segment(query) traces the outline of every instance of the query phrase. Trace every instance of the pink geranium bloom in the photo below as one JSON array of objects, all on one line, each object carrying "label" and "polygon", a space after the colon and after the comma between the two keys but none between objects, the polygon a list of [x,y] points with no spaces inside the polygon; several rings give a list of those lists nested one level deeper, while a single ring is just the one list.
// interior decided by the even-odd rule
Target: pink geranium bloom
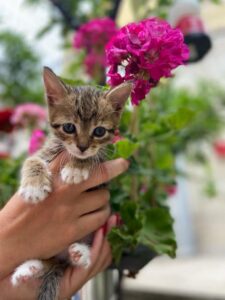
[{"label": "pink geranium bloom", "polygon": [[79,29],[75,34],[73,40],[73,47],[77,49],[84,49],[86,53],[86,57],[84,61],[87,73],[93,78],[96,74],[96,69],[102,68],[106,68],[105,46],[114,35],[118,31],[115,22],[111,19],[107,17],[103,18],[97,18],[90,21],[82,25]]},{"label": "pink geranium bloom", "polygon": [[74,48],[80,49],[85,48],[88,52],[91,51],[93,47],[98,47],[105,46],[106,44],[112,37],[117,31],[117,28],[115,22],[111,19],[107,17],[103,17],[105,18],[99,18],[93,19],[86,23],[81,26],[74,36],[73,43]]},{"label": "pink geranium bloom", "polygon": [[41,148],[45,141],[46,137],[44,131],[37,129],[32,132],[31,137],[29,143],[29,151],[28,149],[29,154],[33,154],[38,150]]},{"label": "pink geranium bloom", "polygon": [[[166,21],[156,18],[150,18],[137,23],[132,23],[127,25],[120,29],[118,33],[110,40],[106,47],[106,54],[107,64],[109,68],[108,73],[110,85],[115,86],[125,81],[132,80],[134,85],[131,97],[133,104],[138,105],[141,100],[143,100],[152,87],[156,86],[161,77],[171,77],[172,75],[171,71],[189,59],[189,52],[188,48],[184,43],[183,35],[179,29],[173,29]],[[122,67],[123,73],[119,72]]]},{"label": "pink geranium bloom", "polygon": [[12,124],[19,126],[26,127],[24,126],[40,127],[46,122],[47,118],[47,114],[46,109],[39,105],[32,103],[28,103],[24,104],[21,104],[16,107],[12,116],[11,119]]}]

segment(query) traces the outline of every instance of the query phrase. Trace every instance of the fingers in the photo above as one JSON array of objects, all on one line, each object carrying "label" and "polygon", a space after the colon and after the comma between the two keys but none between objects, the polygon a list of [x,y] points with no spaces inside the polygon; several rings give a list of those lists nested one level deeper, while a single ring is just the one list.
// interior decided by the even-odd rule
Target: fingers
[{"label": "fingers", "polygon": [[116,177],[121,174],[127,170],[129,166],[129,162],[121,158],[118,159],[109,161],[108,161],[101,164],[94,170],[89,179],[81,183],[83,190],[87,190],[109,181],[115,177]]},{"label": "fingers", "polygon": [[[106,238],[103,233],[103,228],[101,228],[96,231],[91,249],[91,265],[86,269],[79,267],[68,267],[65,272],[63,277],[60,282],[60,299],[69,297],[76,292],[90,279],[98,273],[102,271],[110,265],[112,258],[110,246]],[[108,220],[106,228],[107,228],[107,234],[113,226],[116,226],[117,220],[116,215],[112,215]]]},{"label": "fingers", "polygon": [[103,227],[99,228],[95,234],[91,250],[91,262],[94,263],[98,257],[100,253],[100,251],[102,247],[104,237],[103,228],[101,228]]},{"label": "fingers", "polygon": [[110,194],[108,190],[104,189],[99,189],[99,190],[88,192],[83,193],[81,198],[79,202],[77,202],[76,209],[78,212],[79,210],[79,216],[81,216],[85,214],[93,212],[100,209],[108,204],[110,198]]},{"label": "fingers", "polygon": [[57,174],[60,173],[61,168],[70,160],[70,157],[68,153],[66,152],[68,151],[64,151],[60,153],[52,160],[54,161],[51,161],[50,165],[49,163],[50,170],[53,174]]},{"label": "fingers", "polygon": [[110,213],[110,209],[109,205],[108,205],[97,211],[89,213],[84,215],[79,218],[79,225],[80,231],[82,235],[81,238],[87,234],[88,234],[95,231],[103,225],[104,225],[107,220],[109,217]]},{"label": "fingers", "polygon": [[[101,249],[99,249],[100,247],[99,245],[95,246],[93,242],[92,251],[91,249],[92,258],[92,262],[93,266],[90,274],[90,278],[94,276],[98,273],[104,270],[111,264],[112,258],[111,250],[110,245],[106,237],[103,237],[103,241],[101,245]],[[106,235],[113,228],[111,227],[115,227],[117,223],[117,217],[113,214],[108,220],[106,227],[107,228]],[[96,233],[96,234],[94,241],[95,243],[95,239],[97,240],[95,244],[100,243],[100,239],[97,235],[100,234],[97,232],[104,228],[100,228]]]}]

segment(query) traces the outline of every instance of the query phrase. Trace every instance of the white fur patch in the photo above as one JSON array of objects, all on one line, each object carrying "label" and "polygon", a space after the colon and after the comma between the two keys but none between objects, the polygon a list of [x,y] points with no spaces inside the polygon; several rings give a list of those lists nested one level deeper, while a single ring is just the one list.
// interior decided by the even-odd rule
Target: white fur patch
[{"label": "white fur patch", "polygon": [[81,171],[83,179],[83,180],[87,180],[89,176],[89,170],[87,169],[82,169]]},{"label": "white fur patch", "polygon": [[29,260],[27,261],[18,267],[16,269],[11,277],[11,282],[13,286],[17,286],[18,284],[26,281],[32,278],[35,278],[41,276],[43,273],[44,266],[41,260]]},{"label": "white fur patch", "polygon": [[82,266],[86,268],[88,268],[91,262],[90,257],[90,250],[88,245],[79,243],[74,243],[68,248],[71,263],[75,266]]},{"label": "white fur patch", "polygon": [[19,189],[19,194],[23,197],[25,202],[35,204],[44,200],[52,190],[51,186],[49,185],[37,186],[33,186],[29,185],[27,186],[21,186]]},{"label": "white fur patch", "polygon": [[66,166],[62,169],[61,173],[61,177],[63,181],[64,182],[70,184],[77,184],[87,179],[89,175],[89,171],[90,170],[86,169],[73,168]]}]

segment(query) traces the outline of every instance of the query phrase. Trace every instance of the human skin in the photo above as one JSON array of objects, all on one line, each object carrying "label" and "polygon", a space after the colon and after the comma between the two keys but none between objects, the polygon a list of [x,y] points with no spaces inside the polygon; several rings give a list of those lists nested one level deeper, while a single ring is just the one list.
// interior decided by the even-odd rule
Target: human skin
[{"label": "human skin", "polygon": [[[32,205],[25,203],[18,194],[14,195],[0,213],[0,296],[3,297],[5,291],[8,299],[18,300],[35,299],[37,288],[40,282],[34,280],[18,288],[12,289],[9,280],[9,276],[18,265],[27,260],[35,258],[42,259],[46,259],[57,254],[66,248],[75,241],[80,239],[101,227],[108,220],[110,213],[110,209],[108,203],[109,197],[109,193],[107,189],[100,189],[92,191],[87,190],[108,181],[124,172],[128,167],[128,162],[122,159],[105,162],[98,168],[94,170],[89,179],[79,184],[73,185],[67,185],[61,182],[58,175],[58,168],[61,157],[57,157],[51,166],[51,170],[54,178],[54,186],[53,191],[47,199],[36,205]],[[97,231],[91,251],[92,262],[89,268],[85,270],[78,270],[81,268],[68,268],[61,282],[60,297],[64,298],[69,296],[81,287],[87,280],[106,267],[111,262],[111,252],[107,241],[101,229]],[[115,226],[115,216],[109,219],[108,228]],[[13,296],[8,295],[14,292]]]},{"label": "human skin", "polygon": [[[110,264],[112,259],[110,246],[105,235],[108,233],[113,226],[116,226],[117,220],[115,215],[109,218],[106,224],[107,228],[106,232],[102,227],[96,231],[95,235],[91,249],[91,263],[88,268],[78,267],[68,267],[65,271],[63,276],[60,281],[59,296],[58,300],[64,300],[69,298],[82,288],[85,283],[93,277],[100,272],[104,271]],[[37,300],[38,291],[41,281],[38,279],[34,279],[27,281],[27,282],[13,288],[10,280],[10,276],[8,276],[1,280],[0,281],[0,299],[15,300]]]}]

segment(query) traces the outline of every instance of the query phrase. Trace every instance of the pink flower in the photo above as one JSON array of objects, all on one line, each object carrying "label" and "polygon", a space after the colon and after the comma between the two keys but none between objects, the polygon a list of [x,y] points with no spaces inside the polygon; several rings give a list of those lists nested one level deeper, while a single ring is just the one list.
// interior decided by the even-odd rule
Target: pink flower
[{"label": "pink flower", "polygon": [[225,158],[225,142],[224,140],[221,140],[214,142],[214,150],[219,157],[224,158]]},{"label": "pink flower", "polygon": [[41,148],[44,143],[46,138],[45,133],[41,130],[37,129],[32,132],[31,137],[29,143],[29,149],[28,151],[31,155]]},{"label": "pink flower", "polygon": [[99,66],[105,67],[105,57],[100,54],[92,52],[90,52],[86,57],[84,61],[84,62],[86,69],[87,74],[88,74],[92,77],[96,76],[95,75],[96,68],[99,68]]},{"label": "pink flower", "polygon": [[36,104],[30,103],[25,103],[27,104],[22,104],[17,106],[11,118],[11,122],[15,125],[25,127],[23,126],[40,127],[46,122],[47,116],[46,110],[43,107]]},{"label": "pink flower", "polygon": [[112,140],[112,144],[114,144],[123,139],[124,139],[124,137],[120,135],[120,133],[119,129],[116,129],[114,133],[113,139]]},{"label": "pink flower", "polygon": [[[189,52],[188,48],[184,43],[183,35],[180,30],[171,28],[171,27],[166,21],[155,18],[150,18],[137,23],[132,23],[127,25],[120,29],[118,33],[110,40],[106,47],[106,54],[107,64],[109,67],[108,75],[110,79],[109,84],[113,86],[117,85],[125,81],[130,80],[134,80],[134,85],[131,97],[133,104],[138,105],[140,101],[144,98],[151,88],[156,86],[161,77],[172,77],[171,71],[180,65],[182,65],[189,57]],[[123,74],[118,70],[122,68]]]},{"label": "pink flower", "polygon": [[93,19],[90,21],[82,25],[76,33],[73,40],[73,44],[74,48],[80,49],[83,48],[87,50],[88,52],[92,51],[92,48],[95,47],[95,48],[104,47],[106,44],[117,31],[116,25],[115,22],[111,19],[107,17],[103,18],[99,18]]},{"label": "pink flower", "polygon": [[165,186],[165,191],[168,195],[169,196],[174,196],[177,192],[177,185],[169,185]]},{"label": "pink flower", "polygon": [[84,61],[87,73],[92,77],[95,77],[100,68],[100,73],[106,67],[105,46],[112,37],[117,32],[117,28],[115,22],[109,18],[105,17],[106,18],[102,18],[94,19],[82,25],[79,29],[75,34],[73,40],[73,47],[77,49],[84,49],[86,52],[86,57]]}]

